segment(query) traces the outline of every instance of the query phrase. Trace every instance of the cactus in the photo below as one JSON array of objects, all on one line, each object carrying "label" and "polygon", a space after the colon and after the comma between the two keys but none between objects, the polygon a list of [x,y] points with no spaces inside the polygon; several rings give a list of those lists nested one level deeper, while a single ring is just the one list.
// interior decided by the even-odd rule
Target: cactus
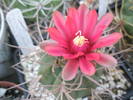
[{"label": "cactus", "polygon": [[[57,60],[59,60],[54,57],[50,56],[46,55],[48,56],[43,57],[41,61],[42,61],[43,64],[41,66],[39,72],[40,75],[42,75],[42,77],[40,81],[43,85],[49,85],[51,86],[46,89],[52,90],[57,89],[57,90],[55,94],[55,96],[59,96],[58,95],[61,90],[60,91],[61,87],[61,84],[65,83],[64,86],[73,90],[70,92],[70,96],[71,96],[75,99],[80,98],[91,95],[91,89],[96,88],[96,85],[85,77],[79,72],[77,76],[74,80],[70,81],[63,81],[61,77],[61,72],[64,65],[63,63],[59,64],[56,64]],[[92,76],[93,79],[98,80],[103,72],[104,71],[99,70],[99,72],[98,70],[94,76]],[[63,100],[67,99],[65,98],[67,97],[63,96],[64,99]],[[67,85],[67,84],[71,84],[72,85]],[[73,85],[76,84],[78,85]],[[59,59],[61,60],[63,59]],[[54,68],[54,72],[53,70]],[[78,86],[79,84],[79,88]]]}]

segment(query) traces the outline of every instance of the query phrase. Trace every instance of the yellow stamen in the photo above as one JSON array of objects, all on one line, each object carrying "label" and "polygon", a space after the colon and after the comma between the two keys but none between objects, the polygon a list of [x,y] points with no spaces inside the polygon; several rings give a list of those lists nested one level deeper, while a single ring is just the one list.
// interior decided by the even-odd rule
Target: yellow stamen
[{"label": "yellow stamen", "polygon": [[75,37],[73,41],[75,45],[80,47],[89,39],[87,39],[83,36],[81,35],[79,35]]}]

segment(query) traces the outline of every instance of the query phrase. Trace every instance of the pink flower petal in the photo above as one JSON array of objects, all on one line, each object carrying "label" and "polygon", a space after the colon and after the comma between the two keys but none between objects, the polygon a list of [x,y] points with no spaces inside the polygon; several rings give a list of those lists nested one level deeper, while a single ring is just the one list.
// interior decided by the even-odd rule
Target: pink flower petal
[{"label": "pink flower petal", "polygon": [[76,25],[73,24],[73,21],[71,17],[69,16],[67,16],[65,25],[67,30],[68,30],[68,34],[70,40],[71,39],[75,36],[75,34],[77,31]]},{"label": "pink flower petal", "polygon": [[66,41],[60,32],[55,28],[48,28],[48,32],[50,33],[51,40],[52,39],[59,42],[62,46],[67,47],[67,42]]},{"label": "pink flower petal", "polygon": [[90,76],[95,74],[96,70],[93,64],[89,62],[84,58],[86,57],[81,57],[79,60],[80,68],[81,72],[85,74]]},{"label": "pink flower petal", "polygon": [[62,78],[65,80],[71,80],[76,76],[78,69],[79,64],[77,60],[69,60],[63,69],[62,74]]},{"label": "pink flower petal", "polygon": [[83,33],[83,26],[86,21],[86,17],[89,11],[90,10],[86,7],[87,6],[83,4],[81,5],[80,6],[78,9],[79,20],[78,23],[79,21],[78,25],[78,29],[80,29]]},{"label": "pink flower petal", "polygon": [[65,33],[67,33],[65,27],[65,20],[61,13],[57,11],[56,10],[53,14],[53,17],[54,23],[59,31],[61,34],[62,32],[62,34],[64,37],[65,38],[67,34]]},{"label": "pink flower petal", "polygon": [[40,48],[44,50],[44,48],[48,45],[57,45],[58,43],[56,41],[52,40],[47,40],[43,41],[40,45]]},{"label": "pink flower petal", "polygon": [[97,53],[88,53],[90,54],[86,54],[86,58],[88,61],[97,60],[99,59],[99,54]]},{"label": "pink flower petal", "polygon": [[97,63],[105,67],[111,66],[115,66],[117,64],[117,60],[113,57],[107,54],[105,54],[99,53],[100,57],[98,60],[96,60]]},{"label": "pink flower petal", "polygon": [[77,26],[76,27],[77,32],[79,30],[78,27],[79,22],[78,15],[78,11],[74,8],[69,8],[68,10],[68,14],[67,14],[72,20],[73,25]]},{"label": "pink flower petal", "polygon": [[117,43],[119,39],[122,38],[122,34],[117,32],[113,33],[105,37],[103,37],[96,42],[93,46],[92,49],[94,50],[95,49],[104,47],[112,45],[116,43],[116,41]]},{"label": "pink flower petal", "polygon": [[84,53],[83,52],[79,52],[75,54],[71,54],[67,53],[63,54],[63,57],[66,59],[75,59],[79,57],[84,55]]},{"label": "pink flower petal", "polygon": [[86,18],[84,20],[84,28],[83,31],[85,37],[86,35],[89,39],[89,34],[92,34],[92,32],[96,24],[97,20],[97,14],[96,10],[91,10],[86,16]]},{"label": "pink flower petal", "polygon": [[43,41],[45,42],[41,43],[40,47],[46,52],[50,55],[55,56],[61,56],[68,51],[66,51],[66,50],[57,44],[58,43],[51,41],[53,42],[47,41]]},{"label": "pink flower petal", "polygon": [[93,32],[90,36],[91,41],[95,42],[97,39],[98,41],[98,39],[102,34],[105,29],[109,26],[113,19],[113,17],[112,13],[107,13],[106,15],[102,17],[102,18],[98,23],[95,28]]}]

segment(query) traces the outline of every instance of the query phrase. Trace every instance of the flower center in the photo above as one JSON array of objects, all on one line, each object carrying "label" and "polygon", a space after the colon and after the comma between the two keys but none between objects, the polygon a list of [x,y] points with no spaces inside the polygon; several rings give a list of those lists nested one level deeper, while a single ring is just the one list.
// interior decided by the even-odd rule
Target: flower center
[{"label": "flower center", "polygon": [[73,43],[77,46],[81,47],[82,46],[86,43],[88,42],[88,38],[87,40],[84,36],[81,35],[81,31],[79,31],[75,34],[78,35],[73,39]]}]

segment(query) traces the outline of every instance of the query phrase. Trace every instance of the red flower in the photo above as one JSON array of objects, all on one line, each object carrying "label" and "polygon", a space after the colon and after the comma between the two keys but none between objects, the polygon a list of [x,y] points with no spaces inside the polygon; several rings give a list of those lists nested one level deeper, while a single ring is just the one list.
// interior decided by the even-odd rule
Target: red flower
[{"label": "red flower", "polygon": [[96,49],[104,47],[109,46],[116,43],[122,36],[122,34],[115,32],[110,35],[106,36],[102,36],[103,31],[107,28],[112,21],[114,16],[110,13],[108,13],[104,16],[103,16],[101,20],[97,20],[98,18],[97,13],[94,9],[89,11],[85,5],[81,5],[77,10],[74,8],[69,8],[66,18],[63,17],[60,12],[56,11],[53,14],[53,20],[56,27],[48,28],[48,31],[52,40],[55,40],[53,41],[49,41],[42,43],[41,48],[43,49],[49,54],[53,56],[62,56],[66,59],[68,59],[68,61],[64,68],[62,72],[62,78],[66,80],[71,80],[75,77],[78,70],[80,67],[81,72],[87,75],[93,75],[96,71],[94,64],[91,62],[96,62],[101,65],[106,66],[112,66],[117,64],[117,62],[115,58],[109,55],[101,53],[96,52]]}]

